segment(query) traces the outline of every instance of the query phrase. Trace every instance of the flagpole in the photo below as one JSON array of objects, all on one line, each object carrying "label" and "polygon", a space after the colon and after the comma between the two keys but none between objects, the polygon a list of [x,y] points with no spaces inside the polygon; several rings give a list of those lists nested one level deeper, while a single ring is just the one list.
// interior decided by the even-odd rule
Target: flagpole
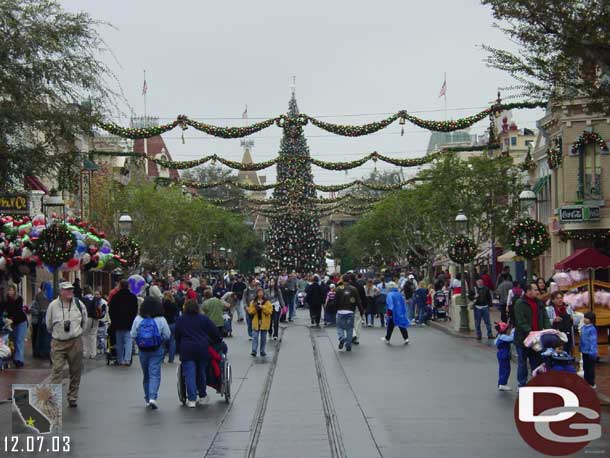
[{"label": "flagpole", "polygon": [[445,86],[444,97],[444,105],[445,121],[447,121],[447,98],[446,93],[447,95],[446,78],[446,71],[444,74],[444,82]]},{"label": "flagpole", "polygon": [[[144,113],[144,118],[143,127],[147,127],[147,98],[146,100],[147,94],[146,72],[145,68],[143,71],[144,81],[143,91]],[[148,156],[147,143],[147,138],[144,138],[144,152],[146,156]]]}]

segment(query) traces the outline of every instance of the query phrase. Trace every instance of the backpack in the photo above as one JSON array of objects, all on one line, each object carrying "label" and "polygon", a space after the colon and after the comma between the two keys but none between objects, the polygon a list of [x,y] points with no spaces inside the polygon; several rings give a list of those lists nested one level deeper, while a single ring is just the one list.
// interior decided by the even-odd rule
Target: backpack
[{"label": "backpack", "polygon": [[141,322],[138,328],[135,340],[140,350],[149,350],[147,351],[156,350],[160,346],[162,341],[159,329],[154,319],[146,316]]}]

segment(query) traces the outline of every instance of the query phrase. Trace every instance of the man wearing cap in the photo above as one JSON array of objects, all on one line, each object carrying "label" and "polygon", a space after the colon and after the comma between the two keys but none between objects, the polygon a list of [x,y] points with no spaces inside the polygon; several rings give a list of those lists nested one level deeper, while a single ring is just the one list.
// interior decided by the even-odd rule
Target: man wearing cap
[{"label": "man wearing cap", "polygon": [[46,326],[52,336],[51,347],[52,370],[51,383],[62,385],[64,365],[68,364],[70,379],[68,393],[69,407],[76,407],[81,376],[83,347],[81,337],[88,319],[86,309],[80,301],[74,296],[73,285],[67,281],[59,284],[60,296],[50,303],[46,316]]}]

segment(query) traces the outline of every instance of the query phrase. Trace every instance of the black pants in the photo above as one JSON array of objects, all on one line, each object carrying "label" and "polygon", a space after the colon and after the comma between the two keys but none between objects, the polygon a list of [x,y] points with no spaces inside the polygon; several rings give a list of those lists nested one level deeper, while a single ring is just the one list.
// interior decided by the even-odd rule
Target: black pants
[{"label": "black pants", "polygon": [[321,304],[309,304],[309,308],[311,321],[311,325],[312,324],[320,325],[321,313]]},{"label": "black pants", "polygon": [[272,313],[271,320],[271,327],[269,333],[270,337],[278,337],[279,333],[279,327],[280,311],[275,311],[275,309]]},{"label": "black pants", "polygon": [[595,386],[595,371],[596,357],[592,355],[583,353],[583,362],[584,378],[590,386]]},{"label": "black pants", "polygon": [[514,305],[509,305],[508,308],[508,319],[509,319],[508,323],[513,327],[515,326],[515,320]]},{"label": "black pants", "polygon": [[508,316],[507,305],[505,304],[501,304],[499,305],[501,316],[501,321],[507,323],[508,323]]},{"label": "black pants", "polygon": [[[390,341],[395,325],[393,318],[389,317],[388,318],[387,323],[387,327],[386,340]],[[409,337],[407,328],[399,327],[399,329],[402,335],[403,339],[408,339],[408,336]]]}]

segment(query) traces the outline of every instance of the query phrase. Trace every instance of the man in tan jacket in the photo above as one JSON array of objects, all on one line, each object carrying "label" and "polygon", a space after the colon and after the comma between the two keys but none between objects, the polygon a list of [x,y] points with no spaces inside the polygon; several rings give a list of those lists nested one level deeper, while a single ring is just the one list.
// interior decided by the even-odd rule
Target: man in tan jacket
[{"label": "man in tan jacket", "polygon": [[46,320],[47,328],[52,335],[51,350],[51,356],[53,367],[50,381],[55,384],[62,384],[64,364],[68,364],[70,379],[68,394],[69,407],[76,407],[81,376],[82,366],[82,356],[83,350],[81,337],[86,326],[87,320],[87,311],[83,304],[74,296],[72,283],[64,282],[59,284],[60,296],[50,303],[47,311]]}]

